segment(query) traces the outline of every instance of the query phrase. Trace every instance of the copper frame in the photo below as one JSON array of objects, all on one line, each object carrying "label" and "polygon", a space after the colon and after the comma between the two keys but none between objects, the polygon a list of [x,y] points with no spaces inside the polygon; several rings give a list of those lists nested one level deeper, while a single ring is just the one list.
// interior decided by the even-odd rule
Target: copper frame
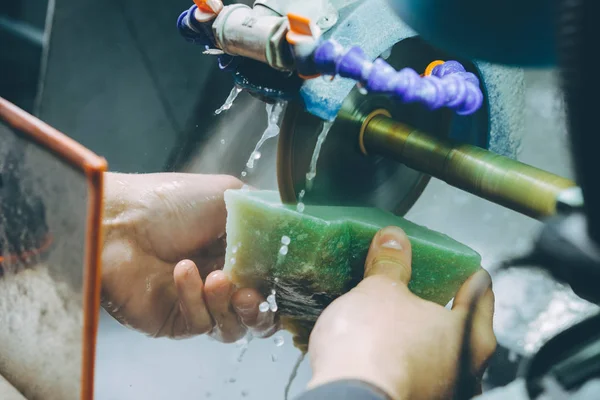
[{"label": "copper frame", "polygon": [[100,303],[101,271],[102,222],[103,204],[103,178],[108,166],[105,159],[98,156],[77,142],[4,99],[0,97],[0,119],[12,127],[18,130],[29,139],[57,156],[85,175],[88,187],[88,196],[84,264],[83,301],[83,325],[81,387],[80,400],[93,400],[94,390],[94,375],[96,340],[98,327]]}]

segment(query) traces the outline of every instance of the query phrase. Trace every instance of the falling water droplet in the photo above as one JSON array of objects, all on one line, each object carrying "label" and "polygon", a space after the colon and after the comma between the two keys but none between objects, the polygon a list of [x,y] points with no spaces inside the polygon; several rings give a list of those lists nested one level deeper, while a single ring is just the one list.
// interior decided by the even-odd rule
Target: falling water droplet
[{"label": "falling water droplet", "polygon": [[305,207],[304,203],[301,202],[297,204],[297,211],[301,213],[304,211]]},{"label": "falling water droplet", "polygon": [[271,358],[272,362],[277,362],[278,358],[276,354],[271,354]]},{"label": "falling water droplet", "polygon": [[230,264],[233,265],[235,265],[236,261],[236,260],[233,256],[230,260]]},{"label": "falling water droplet", "polygon": [[283,337],[279,335],[274,337],[274,342],[277,347],[279,347],[283,346],[284,342],[285,342]]},{"label": "falling water droplet", "polygon": [[259,307],[259,311],[261,312],[265,312],[269,311],[270,307],[269,303],[265,301],[265,302],[260,303]]},{"label": "falling water droplet", "polygon": [[280,247],[279,254],[283,256],[287,255],[289,250],[288,246],[284,245]]},{"label": "falling water droplet", "polygon": [[360,94],[363,95],[367,95],[368,93],[367,89],[361,84],[359,82],[357,85],[357,88]]},{"label": "falling water droplet", "polygon": [[283,237],[282,235],[281,242],[282,244],[287,246],[288,245],[292,242],[291,241],[290,237],[284,235]]},{"label": "falling water droplet", "polygon": [[382,57],[385,61],[386,60],[391,56],[392,52],[392,48],[391,47],[385,51],[381,54],[381,59]]},{"label": "falling water droplet", "polygon": [[247,176],[247,172],[246,171],[242,171],[241,174],[242,177],[246,177]]},{"label": "falling water droplet", "polygon": [[221,139],[220,142],[223,146],[225,144],[225,140],[223,139]]},{"label": "falling water droplet", "polygon": [[232,106],[234,102],[242,90],[242,88],[237,86],[235,86],[231,91],[229,95],[222,106],[218,109],[215,111],[215,115],[218,115],[225,111],[229,110]]}]

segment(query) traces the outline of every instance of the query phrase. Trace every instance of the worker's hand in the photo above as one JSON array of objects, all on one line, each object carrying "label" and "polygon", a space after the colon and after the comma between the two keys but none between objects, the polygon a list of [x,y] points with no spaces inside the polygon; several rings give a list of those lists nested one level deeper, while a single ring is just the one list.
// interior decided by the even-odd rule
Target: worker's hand
[{"label": "worker's hand", "polygon": [[494,298],[489,274],[482,270],[473,275],[461,288],[454,301],[452,310],[421,299],[409,291],[407,286],[411,277],[411,245],[405,234],[398,228],[386,228],[378,233],[372,243],[365,266],[365,279],[354,289],[331,304],[318,319],[309,341],[309,350],[314,375],[308,386],[312,387],[342,379],[359,379],[382,389],[393,399],[451,399],[456,381],[464,328],[470,305],[475,298],[479,298],[472,321],[471,352],[471,372],[480,378],[488,360],[495,350],[496,342],[492,327]]},{"label": "worker's hand", "polygon": [[105,309],[123,324],[155,337],[165,336],[179,338],[208,333],[220,341],[229,342],[240,339],[249,327],[255,335],[268,336],[277,330],[273,312],[259,313],[258,304],[264,300],[256,291],[245,289],[237,291],[221,269],[224,263],[226,240],[225,233],[226,211],[223,196],[225,190],[241,188],[240,180],[227,176],[164,173],[139,175],[105,174],[104,247],[102,257],[102,302]]}]

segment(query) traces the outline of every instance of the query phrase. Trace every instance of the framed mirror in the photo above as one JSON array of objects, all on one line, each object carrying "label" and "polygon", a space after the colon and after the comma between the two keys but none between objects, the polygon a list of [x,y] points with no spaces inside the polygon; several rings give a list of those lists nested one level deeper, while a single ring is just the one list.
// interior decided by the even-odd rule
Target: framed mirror
[{"label": "framed mirror", "polygon": [[107,167],[105,160],[6,100],[0,98],[0,371],[4,384],[0,384],[0,398],[5,398],[1,388],[12,386],[27,399],[91,399],[93,394],[94,360],[99,308],[101,234],[103,174]]}]

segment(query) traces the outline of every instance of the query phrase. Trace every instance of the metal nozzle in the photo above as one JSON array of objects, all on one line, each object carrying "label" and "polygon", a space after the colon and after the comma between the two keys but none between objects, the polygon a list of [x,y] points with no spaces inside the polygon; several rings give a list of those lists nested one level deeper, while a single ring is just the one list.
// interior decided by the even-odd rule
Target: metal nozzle
[{"label": "metal nozzle", "polygon": [[454,143],[449,140],[432,136],[395,121],[384,115],[375,115],[365,120],[360,137],[360,146],[367,154],[378,154],[398,161],[409,167],[442,180],[451,185],[513,210],[537,219],[556,214],[557,198],[561,192],[576,185],[573,181],[471,145]]}]

